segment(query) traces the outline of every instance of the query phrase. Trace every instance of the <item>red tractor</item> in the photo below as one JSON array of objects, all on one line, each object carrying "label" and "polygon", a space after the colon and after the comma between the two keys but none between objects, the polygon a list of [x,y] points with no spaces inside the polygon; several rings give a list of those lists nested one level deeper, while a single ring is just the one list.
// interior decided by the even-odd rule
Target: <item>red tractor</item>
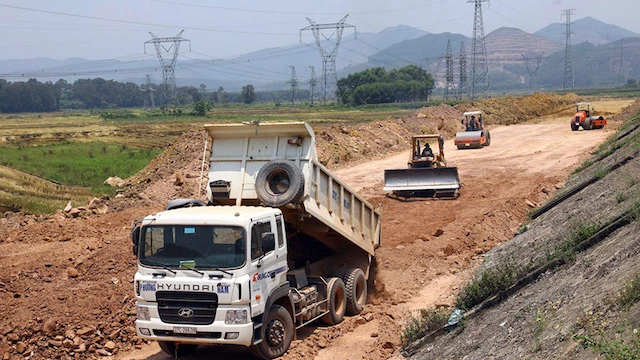
[{"label": "red tractor", "polygon": [[607,123],[606,119],[601,116],[591,116],[591,108],[590,103],[583,102],[576,104],[576,113],[571,121],[571,131],[577,131],[581,125],[584,130],[600,129],[604,127]]}]

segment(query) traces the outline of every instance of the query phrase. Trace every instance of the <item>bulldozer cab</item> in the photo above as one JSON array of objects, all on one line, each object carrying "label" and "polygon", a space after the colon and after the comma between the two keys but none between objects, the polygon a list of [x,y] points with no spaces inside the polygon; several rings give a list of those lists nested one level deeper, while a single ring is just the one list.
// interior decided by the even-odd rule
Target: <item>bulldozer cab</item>
[{"label": "bulldozer cab", "polygon": [[444,158],[444,140],[442,136],[437,134],[432,135],[416,135],[412,136],[412,147],[413,151],[410,157],[408,164],[408,168],[419,168],[442,167],[446,166],[446,162]]},{"label": "bulldozer cab", "polygon": [[476,131],[484,129],[483,121],[482,116],[482,111],[472,111],[463,113],[464,119],[461,120],[461,122],[465,127],[465,131]]}]

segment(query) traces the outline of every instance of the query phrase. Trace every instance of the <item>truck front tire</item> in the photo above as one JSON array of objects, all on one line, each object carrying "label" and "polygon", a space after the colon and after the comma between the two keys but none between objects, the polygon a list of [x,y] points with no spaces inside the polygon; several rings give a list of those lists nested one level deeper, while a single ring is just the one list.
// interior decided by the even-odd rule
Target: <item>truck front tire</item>
[{"label": "truck front tire", "polygon": [[264,359],[274,359],[284,355],[287,351],[293,338],[294,326],[290,313],[282,306],[278,305],[273,305],[267,314],[263,323],[262,340],[257,346],[257,355]]},{"label": "truck front tire", "polygon": [[304,193],[304,175],[301,170],[291,160],[277,159],[270,161],[261,168],[256,176],[255,187],[257,198],[266,205],[273,207],[279,207],[291,203],[296,203],[300,201]]},{"label": "truck front tire", "polygon": [[346,309],[346,291],[344,283],[339,277],[333,277],[328,280],[327,287],[328,311],[330,311],[321,318],[322,322],[328,325],[334,325],[343,321]]},{"label": "truck front tire", "polygon": [[171,356],[176,357],[185,356],[194,353],[199,345],[193,344],[177,344],[173,342],[162,341],[158,341],[160,348],[166,353]]}]

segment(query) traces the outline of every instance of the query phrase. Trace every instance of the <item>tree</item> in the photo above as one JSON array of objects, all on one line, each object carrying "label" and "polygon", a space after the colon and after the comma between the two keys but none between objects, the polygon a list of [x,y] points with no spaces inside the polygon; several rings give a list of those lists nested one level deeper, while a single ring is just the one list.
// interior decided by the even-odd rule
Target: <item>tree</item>
[{"label": "tree", "polygon": [[192,112],[192,115],[199,116],[205,116],[207,112],[211,110],[211,106],[209,102],[205,101],[198,101],[194,103],[194,108]]},{"label": "tree", "polygon": [[242,101],[246,104],[250,104],[254,102],[256,98],[255,90],[254,89],[253,85],[249,84],[247,85],[242,87],[241,94]]}]

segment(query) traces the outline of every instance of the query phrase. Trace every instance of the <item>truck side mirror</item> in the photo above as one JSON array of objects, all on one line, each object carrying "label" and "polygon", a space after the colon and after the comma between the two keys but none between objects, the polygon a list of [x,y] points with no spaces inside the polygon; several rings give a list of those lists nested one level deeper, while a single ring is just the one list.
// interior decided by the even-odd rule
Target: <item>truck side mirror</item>
[{"label": "truck side mirror", "polygon": [[275,234],[272,232],[267,232],[269,233],[264,233],[262,236],[262,250],[263,254],[270,252],[275,250]]},{"label": "truck side mirror", "polygon": [[133,254],[137,256],[138,254],[138,248],[140,232],[140,226],[135,226],[132,231],[131,234],[132,244],[132,248]]}]

